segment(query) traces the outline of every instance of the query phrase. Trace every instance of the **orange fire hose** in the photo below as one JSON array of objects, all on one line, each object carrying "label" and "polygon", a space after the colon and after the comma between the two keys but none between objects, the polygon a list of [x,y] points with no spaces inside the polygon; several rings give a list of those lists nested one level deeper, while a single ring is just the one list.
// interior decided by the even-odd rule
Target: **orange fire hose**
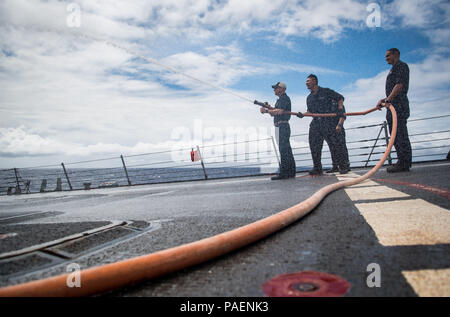
[{"label": "orange fire hose", "polygon": [[67,287],[67,280],[70,274],[63,274],[58,276],[11,286],[0,288],[0,296],[19,297],[33,296],[34,297],[87,296],[105,292],[160,276],[210,260],[247,245],[265,237],[287,226],[301,218],[314,209],[329,193],[346,186],[350,186],[363,181],[372,176],[383,164],[391,150],[397,132],[397,116],[394,108],[389,105],[384,105],[392,112],[393,124],[390,141],[383,156],[374,168],[365,174],[357,178],[340,182],[323,187],[309,198],[300,203],[266,218],[230,231],[197,241],[146,255],[118,262],[82,270],[80,274],[81,287]]},{"label": "orange fire hose", "polygon": [[[369,113],[373,112],[377,110],[382,110],[377,107],[374,107],[372,108],[362,112],[355,112],[343,113],[344,116],[358,116],[365,115]],[[338,115],[335,113],[326,113],[322,114],[314,113],[301,113],[306,117],[335,117]],[[297,116],[298,112],[283,111],[283,113],[292,115]],[[276,108],[271,108],[274,109]]]},{"label": "orange fire hose", "polygon": [[[377,106],[372,108],[365,111],[359,112],[342,113],[342,116],[359,116],[368,114],[377,110],[382,110]],[[339,115],[336,113],[313,113],[305,112],[301,115],[307,117],[335,117]],[[256,100],[253,103],[269,110],[271,110],[278,109],[271,106],[266,102],[260,102]],[[296,116],[301,112],[284,111],[283,109],[283,114],[287,114],[295,116]]]}]

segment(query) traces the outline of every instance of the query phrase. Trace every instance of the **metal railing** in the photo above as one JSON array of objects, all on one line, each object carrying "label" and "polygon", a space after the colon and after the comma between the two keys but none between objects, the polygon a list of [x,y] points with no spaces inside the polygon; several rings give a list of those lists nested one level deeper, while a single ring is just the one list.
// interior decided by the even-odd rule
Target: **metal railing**
[{"label": "metal railing", "polygon": [[[0,170],[0,195],[63,191],[109,187],[127,186],[179,181],[211,179],[268,174],[277,172],[280,163],[276,143],[273,137],[193,147],[114,157],[33,167],[4,169]],[[448,115],[409,120],[408,125],[410,136],[413,152],[413,162],[417,162],[446,159],[450,146],[450,131],[447,123]],[[388,130],[386,122],[376,124],[346,128],[346,135],[351,167],[367,167],[378,161],[384,151],[389,140]],[[313,167],[308,142],[308,133],[291,135],[291,141],[298,172],[306,171]],[[324,146],[322,160],[323,166],[331,166],[331,158],[328,148]],[[428,119],[432,128],[422,132],[417,126]],[[192,161],[190,155],[193,150],[199,151],[199,161]],[[397,157],[394,150],[388,160],[388,165]],[[173,158],[175,152],[179,158]]]}]

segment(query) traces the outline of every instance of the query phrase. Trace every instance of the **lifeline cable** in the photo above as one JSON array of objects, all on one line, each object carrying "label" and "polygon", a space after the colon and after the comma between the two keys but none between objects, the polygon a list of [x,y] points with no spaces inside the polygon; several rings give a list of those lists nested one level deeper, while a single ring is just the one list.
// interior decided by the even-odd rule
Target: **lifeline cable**
[{"label": "lifeline cable", "polygon": [[0,288],[0,297],[32,296],[36,297],[51,296],[87,296],[102,293],[157,277],[204,262],[223,255],[266,237],[302,218],[311,211],[330,193],[341,188],[359,183],[371,177],[384,163],[393,146],[397,130],[397,119],[396,110],[389,104],[385,104],[386,108],[392,113],[393,124],[391,134],[391,138],[384,154],[375,167],[362,176],[328,185],[316,192],[311,197],[296,205],[268,217],[247,225],[207,238],[190,243],[134,258],[83,270],[80,273],[81,287],[67,287],[67,281],[71,274],[66,274],[16,285]]}]

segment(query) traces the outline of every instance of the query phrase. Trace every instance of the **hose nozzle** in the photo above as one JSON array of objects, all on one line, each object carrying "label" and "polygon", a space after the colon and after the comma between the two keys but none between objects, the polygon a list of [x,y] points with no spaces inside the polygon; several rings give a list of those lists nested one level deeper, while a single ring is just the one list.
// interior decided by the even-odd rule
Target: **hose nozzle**
[{"label": "hose nozzle", "polygon": [[267,108],[270,108],[270,105],[266,102],[260,102],[256,100],[254,100],[254,104]]}]

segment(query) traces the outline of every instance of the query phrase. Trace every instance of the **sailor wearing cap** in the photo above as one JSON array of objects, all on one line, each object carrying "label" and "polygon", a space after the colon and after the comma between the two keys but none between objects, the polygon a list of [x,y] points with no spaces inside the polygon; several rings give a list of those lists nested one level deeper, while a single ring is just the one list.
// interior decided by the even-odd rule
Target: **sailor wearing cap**
[{"label": "sailor wearing cap", "polygon": [[269,110],[263,107],[260,108],[261,113],[268,113],[274,117],[274,122],[277,142],[279,147],[280,157],[280,171],[278,175],[271,178],[273,180],[294,178],[296,174],[296,168],[295,161],[290,143],[290,138],[291,132],[289,123],[290,115],[282,112],[287,111],[291,111],[291,101],[286,92],[286,84],[283,82],[279,82],[272,86],[274,92],[279,98],[276,103],[274,108],[270,109]]}]

